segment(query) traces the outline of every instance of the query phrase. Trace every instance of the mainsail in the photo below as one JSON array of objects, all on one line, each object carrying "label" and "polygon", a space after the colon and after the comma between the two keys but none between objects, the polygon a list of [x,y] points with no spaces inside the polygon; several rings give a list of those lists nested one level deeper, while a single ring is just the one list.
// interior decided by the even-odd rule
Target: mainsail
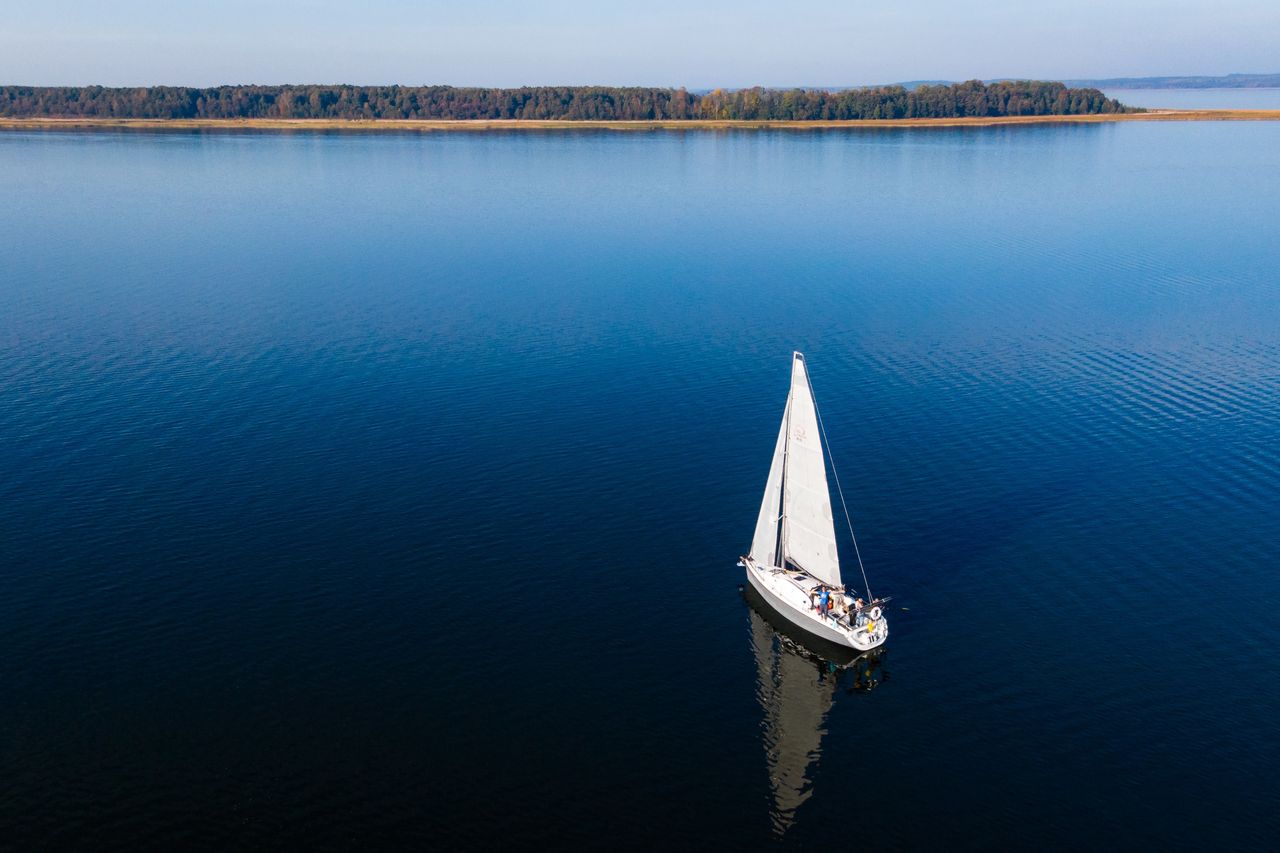
[{"label": "mainsail", "polygon": [[[784,558],[830,586],[841,586],[841,580],[830,498],[827,482],[821,434],[803,355],[797,352],[794,356],[791,388],[775,448],[750,554],[753,561],[762,566],[781,566]],[[779,539],[782,545],[782,555],[776,553]]]},{"label": "mainsail", "polygon": [[841,579],[831,504],[822,449],[822,439],[803,355],[797,352],[794,356],[788,425],[783,503],[783,552],[786,558],[829,586],[841,586]]}]

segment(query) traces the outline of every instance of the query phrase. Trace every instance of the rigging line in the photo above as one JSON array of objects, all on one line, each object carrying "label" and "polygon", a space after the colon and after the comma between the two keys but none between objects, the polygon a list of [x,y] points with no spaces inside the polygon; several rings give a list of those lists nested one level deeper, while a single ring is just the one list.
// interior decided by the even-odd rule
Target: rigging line
[{"label": "rigging line", "polygon": [[852,525],[851,520],[834,461],[829,442],[816,400],[816,395],[813,389],[806,362],[805,367],[805,375],[822,436],[823,442],[827,449],[827,455],[831,463],[831,467],[855,551],[855,555],[863,578],[869,601],[874,598],[871,592],[863,563]]}]

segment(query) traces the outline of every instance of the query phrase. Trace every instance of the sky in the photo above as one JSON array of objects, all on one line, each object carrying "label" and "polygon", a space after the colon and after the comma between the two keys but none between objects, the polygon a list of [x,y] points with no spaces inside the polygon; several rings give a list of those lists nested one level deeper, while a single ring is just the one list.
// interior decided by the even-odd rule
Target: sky
[{"label": "sky", "polygon": [[61,85],[210,85],[244,83],[444,84],[494,86],[591,84],[708,87],[853,85],[916,80],[1021,77],[1048,79],[1280,71],[1280,0],[986,0],[787,0],[614,0],[473,0],[450,2],[395,0],[229,0],[202,2],[183,0],[11,0],[0,15],[0,84]]}]

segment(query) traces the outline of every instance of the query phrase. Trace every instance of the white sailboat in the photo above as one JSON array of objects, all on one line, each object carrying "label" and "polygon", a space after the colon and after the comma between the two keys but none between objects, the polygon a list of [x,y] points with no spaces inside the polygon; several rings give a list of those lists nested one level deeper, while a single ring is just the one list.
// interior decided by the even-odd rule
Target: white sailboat
[{"label": "white sailboat", "polygon": [[750,583],[781,616],[809,633],[838,644],[863,651],[883,645],[890,630],[882,606],[887,599],[874,599],[868,588],[866,601],[847,590],[842,582],[823,449],[825,436],[815,404],[804,355],[793,352],[791,385],[749,554],[740,559]]}]

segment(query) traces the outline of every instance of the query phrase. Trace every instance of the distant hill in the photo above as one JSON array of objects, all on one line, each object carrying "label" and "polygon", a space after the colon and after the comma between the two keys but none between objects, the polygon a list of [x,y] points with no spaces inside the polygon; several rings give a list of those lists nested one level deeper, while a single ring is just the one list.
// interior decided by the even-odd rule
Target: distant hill
[{"label": "distant hill", "polygon": [[1275,74],[1232,74],[1220,76],[1188,76],[1132,77],[1064,81],[1067,86],[1120,89],[1132,88],[1187,89],[1228,88],[1269,88],[1280,87],[1280,73]]},{"label": "distant hill", "polygon": [[496,89],[441,86],[224,86],[202,89],[179,87],[121,88],[0,86],[0,118],[240,119],[309,119],[354,120],[403,119],[448,120],[740,120],[791,121],[1070,115],[1134,112],[1094,88],[1070,88],[1058,82],[1015,81],[986,84],[976,80],[947,86],[890,86],[839,91],[755,88],[697,94],[686,90],[633,87],[531,87]]},{"label": "distant hill", "polygon": [[[922,87],[928,87],[949,86],[956,85],[956,81],[946,80],[913,80],[911,81],[904,81],[891,85],[901,86],[910,92]],[[984,83],[991,83],[997,81],[985,80]]]}]

